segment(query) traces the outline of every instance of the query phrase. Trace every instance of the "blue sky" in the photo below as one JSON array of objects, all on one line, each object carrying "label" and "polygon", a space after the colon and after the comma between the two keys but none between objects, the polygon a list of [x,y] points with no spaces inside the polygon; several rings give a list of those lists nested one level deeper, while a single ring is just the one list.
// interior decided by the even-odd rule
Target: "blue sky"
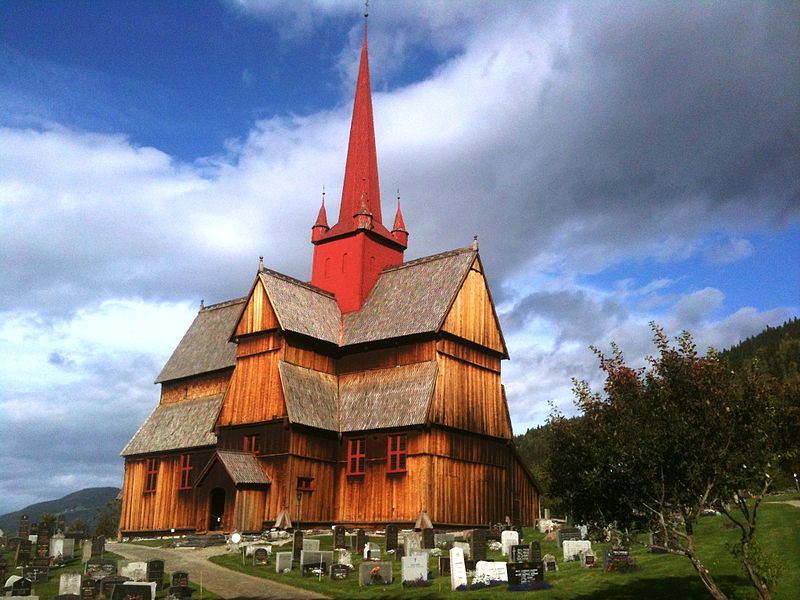
[{"label": "blue sky", "polygon": [[[689,328],[702,346],[725,347],[800,313],[800,73],[800,9],[797,3],[409,2],[374,0],[370,8],[370,59],[383,210],[389,215],[399,186],[410,239],[407,259],[468,245],[476,233],[512,358],[503,369],[515,432],[545,421],[551,402],[570,413],[572,377],[598,382],[599,372],[589,346],[617,342],[632,362],[640,364],[651,350],[648,322],[656,319],[672,335]],[[0,428],[0,513],[91,485],[120,485],[122,466],[118,453],[159,399],[153,380],[196,313],[201,298],[214,303],[245,294],[262,254],[269,267],[299,278],[310,279],[310,232],[325,185],[331,215],[338,206],[362,27],[362,4],[330,1],[38,2],[8,0],[0,5],[0,333],[0,405],[6,418]],[[29,443],[43,435],[48,445]]]}]

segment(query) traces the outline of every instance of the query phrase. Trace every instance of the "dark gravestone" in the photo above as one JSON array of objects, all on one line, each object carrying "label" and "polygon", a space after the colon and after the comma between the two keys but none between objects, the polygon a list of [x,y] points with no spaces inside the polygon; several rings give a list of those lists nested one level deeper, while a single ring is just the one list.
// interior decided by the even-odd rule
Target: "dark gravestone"
[{"label": "dark gravestone", "polygon": [[65,518],[63,514],[59,514],[57,518],[57,522],[56,529],[59,532],[63,533],[65,529]]},{"label": "dark gravestone", "polygon": [[32,523],[30,526],[30,535],[38,535],[39,529],[39,524],[37,523]]},{"label": "dark gravestone", "polygon": [[356,532],[356,548],[357,552],[362,553],[366,544],[366,532],[362,529],[357,529]]},{"label": "dark gravestone", "polygon": [[21,539],[18,544],[15,556],[15,564],[17,567],[26,565],[30,562],[31,556],[31,551],[32,543],[27,539]]},{"label": "dark gravestone", "polygon": [[32,589],[32,581],[24,577],[17,580],[12,583],[10,589],[12,596],[30,596]]},{"label": "dark gravestone", "polygon": [[29,519],[27,515],[21,515],[19,528],[18,537],[22,538],[27,539],[30,531],[29,526]]},{"label": "dark gravestone", "polygon": [[476,565],[478,561],[477,561],[473,559],[466,559],[464,562],[466,571],[475,571],[476,569]]},{"label": "dark gravestone", "polygon": [[334,527],[334,548],[337,549],[342,548],[346,548],[346,528],[342,525],[338,525]]},{"label": "dark gravestone", "polygon": [[171,583],[172,587],[185,587],[189,585],[189,577],[187,572],[179,571],[172,574]]},{"label": "dark gravestone", "polygon": [[91,552],[92,556],[100,556],[104,553],[105,549],[105,540],[104,536],[97,536],[92,538],[92,543]]},{"label": "dark gravestone", "polygon": [[81,584],[80,595],[81,600],[94,600],[97,596],[97,592],[95,582],[95,580],[88,578],[84,578]]},{"label": "dark gravestone", "polygon": [[422,529],[422,543],[421,547],[424,549],[431,549],[435,548],[435,541],[434,530],[431,528]]},{"label": "dark gravestone", "polygon": [[313,563],[301,565],[301,576],[304,577],[311,574],[318,575],[312,571],[318,570],[322,573],[326,572],[328,568],[327,562],[315,562]]},{"label": "dark gravestone", "polygon": [[576,528],[562,528],[558,530],[557,537],[558,546],[561,547],[564,541],[577,540],[581,540],[582,538],[580,529]]},{"label": "dark gravestone", "polygon": [[511,591],[522,591],[535,589],[537,585],[543,583],[544,579],[543,574],[544,570],[542,562],[529,562],[525,563],[509,563],[506,565],[508,577],[508,589]]},{"label": "dark gravestone", "polygon": [[253,566],[264,566],[268,565],[268,553],[266,548],[262,547],[259,547],[254,549],[253,556]]},{"label": "dark gravestone", "polygon": [[27,566],[22,568],[22,576],[37,584],[44,584],[48,582],[49,578],[49,567],[35,566]]},{"label": "dark gravestone", "polygon": [[293,547],[292,545],[293,560],[299,562],[300,558],[300,554],[303,549],[303,532],[300,530],[295,530],[293,536]]},{"label": "dark gravestone", "polygon": [[193,592],[191,588],[187,586],[171,586],[168,591],[168,599],[178,599],[183,600],[191,598]]},{"label": "dark gravestone", "polygon": [[34,565],[43,566],[49,566],[50,548],[50,533],[48,527],[44,524],[40,524],[37,536]]},{"label": "dark gravestone", "polygon": [[540,542],[538,540],[530,542],[530,551],[531,561],[538,562],[542,561],[542,557],[541,546]]},{"label": "dark gravestone", "polygon": [[111,600],[154,600],[152,589],[149,585],[115,585],[113,591],[111,597],[110,595]]},{"label": "dark gravestone", "polygon": [[450,576],[450,558],[447,556],[440,556],[438,559],[438,566],[439,576]]},{"label": "dark gravestone", "polygon": [[116,575],[109,575],[101,579],[97,587],[100,594],[106,598],[111,598],[115,588],[122,588],[124,582],[132,580],[127,577]]},{"label": "dark gravestone", "polygon": [[89,577],[96,579],[100,579],[117,574],[117,564],[115,560],[90,559],[86,564],[85,574]]},{"label": "dark gravestone", "polygon": [[483,561],[487,560],[487,530],[483,529],[473,529],[470,541],[470,558],[479,561]]},{"label": "dark gravestone", "polygon": [[146,581],[158,583],[158,589],[160,589],[163,583],[164,573],[164,560],[151,560],[147,562],[146,573]]},{"label": "dark gravestone", "polygon": [[350,573],[350,569],[348,565],[340,564],[333,564],[330,569],[330,580],[338,580],[347,579]]},{"label": "dark gravestone", "polygon": [[512,545],[510,555],[510,562],[517,563],[526,563],[531,561],[531,557],[530,546],[526,545]]},{"label": "dark gravestone", "polygon": [[512,530],[517,532],[520,543],[522,543],[523,539],[523,529],[522,525],[518,524],[511,527]]},{"label": "dark gravestone", "polygon": [[501,536],[502,528],[498,525],[494,525],[489,528],[487,535],[487,539],[494,541],[501,541]]},{"label": "dark gravestone", "polygon": [[397,550],[398,546],[398,529],[397,525],[390,524],[386,526],[385,541],[385,549],[387,552],[391,550]]}]

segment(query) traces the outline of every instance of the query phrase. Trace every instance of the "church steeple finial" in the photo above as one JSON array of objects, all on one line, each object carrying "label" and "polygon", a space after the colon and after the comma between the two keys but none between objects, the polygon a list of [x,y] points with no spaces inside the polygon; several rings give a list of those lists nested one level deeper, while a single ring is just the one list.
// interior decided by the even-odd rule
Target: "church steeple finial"
[{"label": "church steeple finial", "polygon": [[319,240],[323,235],[329,231],[329,229],[325,204],[325,189],[323,185],[322,202],[316,221],[312,227],[312,242]]},{"label": "church steeple finial", "polygon": [[404,246],[407,246],[408,240],[408,233],[405,227],[400,205],[400,198],[399,187],[397,193],[397,208],[391,233],[394,238]]}]

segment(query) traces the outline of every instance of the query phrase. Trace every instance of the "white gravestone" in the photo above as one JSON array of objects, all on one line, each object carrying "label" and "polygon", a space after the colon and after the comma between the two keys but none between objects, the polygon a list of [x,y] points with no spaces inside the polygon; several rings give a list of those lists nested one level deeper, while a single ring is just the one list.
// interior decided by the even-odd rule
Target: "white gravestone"
[{"label": "white gravestone", "polygon": [[412,582],[420,580],[427,580],[428,572],[428,563],[426,555],[415,555],[411,556],[403,556],[401,559],[401,582]]},{"label": "white gravestone", "polygon": [[73,594],[80,595],[80,590],[82,577],[80,573],[69,573],[65,574],[61,574],[59,584],[59,595],[66,594]]},{"label": "white gravestone", "polygon": [[82,544],[82,562],[85,563],[91,560],[92,554],[92,544],[91,540],[84,540]]},{"label": "white gravestone", "polygon": [[416,550],[420,550],[422,544],[421,535],[417,532],[408,532],[403,535],[403,542],[405,553],[405,555],[411,556]]},{"label": "white gravestone", "polygon": [[453,543],[453,547],[457,547],[462,549],[464,553],[466,559],[471,559],[471,547],[470,543],[466,542],[455,541]]},{"label": "white gravestone", "polygon": [[316,539],[303,539],[303,545],[302,550],[307,551],[319,551],[320,547],[320,540]]},{"label": "white gravestone", "polygon": [[452,548],[449,552],[450,559],[451,579],[451,590],[455,590],[461,586],[467,586],[467,574],[463,551],[461,548]]},{"label": "white gravestone", "polygon": [[292,552],[276,552],[276,573],[282,573],[287,569],[291,570],[292,566]]},{"label": "white gravestone", "polygon": [[502,556],[509,556],[510,552],[511,546],[519,544],[519,536],[517,531],[510,530],[501,532]]},{"label": "white gravestone", "polygon": [[591,541],[581,540],[566,540],[562,542],[563,556],[564,561],[578,560],[580,556],[580,552],[583,551],[591,550]]},{"label": "white gravestone", "polygon": [[134,562],[130,562],[126,565],[120,568],[120,575],[131,579],[135,582],[143,582],[146,578],[147,562],[135,561]]},{"label": "white gravestone", "polygon": [[335,552],[338,552],[337,563],[341,565],[346,565],[353,566],[352,559],[352,554],[349,550],[345,549],[339,549]]},{"label": "white gravestone", "polygon": [[508,582],[508,575],[506,565],[508,563],[493,561],[477,561],[475,573],[476,578],[486,576],[493,581],[499,581]]}]

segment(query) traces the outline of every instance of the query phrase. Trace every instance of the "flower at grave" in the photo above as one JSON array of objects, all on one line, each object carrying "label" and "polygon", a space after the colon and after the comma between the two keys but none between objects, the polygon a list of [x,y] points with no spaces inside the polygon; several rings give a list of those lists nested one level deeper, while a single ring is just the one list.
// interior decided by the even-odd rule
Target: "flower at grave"
[{"label": "flower at grave", "polygon": [[437,556],[435,557],[441,556],[442,552],[443,551],[439,548],[435,548],[430,551],[431,556]]},{"label": "flower at grave", "polygon": [[387,550],[386,553],[389,554],[394,554],[396,551],[393,549],[389,550]]},{"label": "flower at grave", "polygon": [[502,545],[500,542],[494,541],[488,544],[489,549],[494,551],[498,551],[502,550]]},{"label": "flower at grave", "polygon": [[376,565],[370,572],[370,576],[373,583],[381,583],[382,581],[381,573],[381,569],[380,565]]}]

